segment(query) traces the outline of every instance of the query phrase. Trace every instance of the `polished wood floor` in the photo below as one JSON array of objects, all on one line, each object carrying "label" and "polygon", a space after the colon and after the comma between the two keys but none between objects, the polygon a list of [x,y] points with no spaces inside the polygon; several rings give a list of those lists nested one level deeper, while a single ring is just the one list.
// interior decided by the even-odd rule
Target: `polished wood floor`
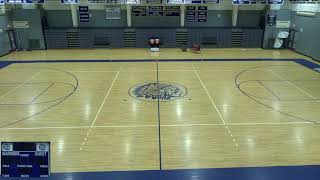
[{"label": "polished wood floor", "polygon": [[145,59],[214,59],[218,58],[222,59],[243,58],[251,59],[258,58],[306,58],[306,57],[295,53],[289,50],[269,50],[253,48],[247,49],[236,48],[228,49],[202,49],[200,54],[191,53],[189,49],[188,52],[183,52],[179,49],[171,48],[167,48],[161,49],[159,53],[152,53],[147,49],[143,48],[139,49],[135,48],[125,48],[121,49],[62,49],[54,50],[54,49],[43,51],[44,50],[39,50],[19,52],[15,52],[3,57],[0,57],[0,60],[80,60],[95,60],[104,59],[113,60],[124,59],[128,60]]},{"label": "polished wood floor", "polygon": [[[162,154],[162,169],[177,169],[227,167],[295,165],[320,164],[320,126],[318,125],[320,113],[318,109],[320,101],[320,74],[293,62],[273,61],[254,61],[254,58],[303,58],[301,56],[289,51],[276,51],[256,49],[235,49],[203,50],[201,54],[183,53],[176,49],[166,49],[157,54],[151,54],[145,49],[117,49],[115,50],[61,50],[17,52],[1,58],[8,60],[52,60],[89,59],[144,59],[157,58],[162,59],[247,58],[252,60],[238,62],[233,61],[205,62],[120,62],[98,62],[20,63],[16,63],[0,70],[0,141],[51,141],[52,172],[74,172],[128,170],[154,170],[160,168],[159,154]],[[154,82],[158,80],[162,82],[178,83],[187,89],[187,95],[180,99],[159,103],[159,108],[157,101],[141,101],[130,96],[127,91],[135,85],[147,82]],[[159,139],[161,144],[159,149]]]}]

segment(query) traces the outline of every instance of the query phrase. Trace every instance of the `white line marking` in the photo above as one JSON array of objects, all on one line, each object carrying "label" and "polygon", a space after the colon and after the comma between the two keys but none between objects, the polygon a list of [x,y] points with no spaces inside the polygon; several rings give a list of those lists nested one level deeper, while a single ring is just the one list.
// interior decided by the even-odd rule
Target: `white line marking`
[{"label": "white line marking", "polygon": [[29,79],[25,80],[25,81],[14,88],[1,96],[0,95],[0,99],[1,99],[8,95],[14,91],[19,88],[26,83],[30,82],[31,81],[37,76],[41,73],[41,71],[37,73]]},{"label": "white line marking", "polygon": [[[100,126],[92,126],[94,127],[88,126],[76,126],[48,127],[43,127],[17,128],[0,128],[0,132],[2,130],[32,130],[51,129],[88,129],[90,130],[87,130],[91,132],[91,128],[130,128],[149,127],[158,127],[158,124],[154,124],[156,125],[120,125]],[[286,125],[305,124],[315,124],[311,122],[284,122],[280,123],[274,122],[276,123],[237,123],[217,124],[174,124],[160,125],[163,127],[186,127],[191,126],[189,127],[196,126],[248,126],[253,125],[251,126],[266,125]]]},{"label": "white line marking", "polygon": [[108,91],[104,99],[102,104],[99,109],[95,117],[93,123],[92,121],[91,127],[93,127],[103,107],[106,102],[107,99],[111,91],[111,90],[113,87],[118,76],[120,72],[121,71],[118,71],[111,85],[111,86]]},{"label": "white line marking", "polygon": [[[86,138],[85,136],[84,140],[81,145],[82,146],[86,143],[83,142],[87,141],[88,136],[90,135],[91,129],[92,128],[93,128],[96,121],[97,120],[102,109],[105,104],[108,97],[114,85],[116,80],[117,80],[118,74],[119,76],[120,71],[118,71],[108,91],[103,101],[103,102],[100,107],[91,125],[89,130],[86,135]],[[80,147],[80,151],[81,150],[84,148],[82,147]]]},{"label": "white line marking", "polygon": [[217,106],[211,97],[206,87],[200,77],[195,68],[193,64],[192,65],[193,69],[196,75],[201,83],[209,98],[211,102],[219,116],[222,122],[228,130],[228,134],[232,137],[230,138],[233,138],[233,144],[237,147],[239,147],[235,144],[237,144],[235,139],[232,133],[229,129],[228,125],[226,125],[226,123],[220,112],[217,107]]},{"label": "white line marking", "polygon": [[320,101],[318,100],[316,100],[318,99],[304,90],[297,86],[285,79],[283,77],[272,70],[271,71],[272,73],[282,80],[286,81],[287,83],[295,88],[309,97],[313,99],[318,101],[319,103]]},{"label": "white line marking", "polygon": [[223,123],[223,124],[227,124],[226,123],[220,112],[217,107],[215,103],[211,97],[206,87],[202,81],[193,64],[192,65],[193,69],[195,73],[203,87],[207,94],[211,102],[218,114],[220,118]]},{"label": "white line marking", "polygon": [[287,83],[294,87],[306,95],[315,100],[319,101],[320,100],[316,100],[318,99],[307,92],[297,86],[292,83],[288,81],[287,82]]}]

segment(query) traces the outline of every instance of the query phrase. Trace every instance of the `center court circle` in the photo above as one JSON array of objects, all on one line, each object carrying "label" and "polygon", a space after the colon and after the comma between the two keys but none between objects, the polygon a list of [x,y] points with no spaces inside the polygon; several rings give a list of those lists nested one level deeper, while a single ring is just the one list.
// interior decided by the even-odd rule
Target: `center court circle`
[{"label": "center court circle", "polygon": [[159,97],[160,102],[161,101],[171,101],[179,99],[184,97],[187,93],[187,89],[183,86],[175,83],[163,82],[158,82],[160,83],[154,82],[148,82],[144,83],[138,84],[129,89],[129,93],[133,98],[145,101],[157,101]]}]

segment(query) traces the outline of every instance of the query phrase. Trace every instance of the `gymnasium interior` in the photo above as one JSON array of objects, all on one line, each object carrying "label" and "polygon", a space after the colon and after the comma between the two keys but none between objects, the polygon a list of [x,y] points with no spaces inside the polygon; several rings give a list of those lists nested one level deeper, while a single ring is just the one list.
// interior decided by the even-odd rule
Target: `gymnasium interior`
[{"label": "gymnasium interior", "polygon": [[0,107],[1,179],[108,180],[320,180],[320,110],[320,2],[316,0],[0,0]]}]

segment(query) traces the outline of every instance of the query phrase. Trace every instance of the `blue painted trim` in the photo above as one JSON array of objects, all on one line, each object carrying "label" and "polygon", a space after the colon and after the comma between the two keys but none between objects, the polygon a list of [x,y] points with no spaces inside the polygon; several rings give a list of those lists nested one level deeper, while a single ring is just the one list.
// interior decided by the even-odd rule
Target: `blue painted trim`
[{"label": "blue painted trim", "polygon": [[10,65],[12,63],[4,61],[0,61],[0,69],[4,68]]},{"label": "blue painted trim", "polygon": [[[167,170],[156,170],[134,171],[122,171],[100,172],[88,172],[66,173],[52,173],[50,178],[42,178],[40,179],[60,180],[65,180],[69,179],[76,180],[134,180],[304,180],[318,180],[320,176],[320,165],[310,165],[308,166],[285,166],[263,167],[253,167],[231,168],[219,168],[201,169]],[[32,179],[38,179],[40,178],[29,178]],[[5,180],[6,178],[0,178]]]},{"label": "blue painted trim", "polygon": [[[62,180],[66,179],[81,180],[93,179],[114,180],[122,179],[120,180],[236,180],[288,180],[299,180],[303,179],[310,180],[315,180],[320,179],[320,165],[310,165],[306,166],[285,166],[263,167],[254,167],[232,168],[220,168],[200,169],[178,170],[157,170],[135,171],[123,171],[101,172],[89,172],[67,173],[53,173],[49,179],[54,180]],[[159,60],[159,62],[200,62],[202,61],[207,62],[222,61],[226,62],[243,61],[291,61],[313,70],[316,68],[320,68],[320,65],[303,59],[204,59],[200,60],[196,59],[191,59],[179,60],[174,59],[170,60]],[[46,60],[44,61],[0,61],[0,68],[4,68],[14,63],[64,63],[69,62],[73,63],[80,62],[78,63],[87,62],[155,62],[155,60],[53,60],[55,61]],[[6,178],[0,178],[1,179],[8,179]]]},{"label": "blue painted trim", "polygon": [[[253,59],[161,59],[157,61],[162,62],[210,62],[221,61],[225,62],[244,61],[292,61],[302,65],[314,69],[312,68],[320,67],[320,65],[304,59],[281,59],[261,58],[255,59],[251,58]],[[14,63],[83,63],[87,62],[91,63],[98,62],[154,62],[157,60],[144,59],[140,59],[142,60],[34,60],[14,61],[0,61],[0,68],[2,68]]]},{"label": "blue painted trim", "polygon": [[[18,61],[14,60],[10,61],[0,61],[0,62],[19,63],[55,63],[74,62],[119,62],[154,62],[158,60],[147,59],[129,60],[123,59],[121,60],[28,60]],[[250,59],[246,58],[247,59],[160,59],[157,61],[162,62],[189,62],[210,61],[286,61],[303,60],[301,59],[282,59],[262,58],[254,58]]]}]

